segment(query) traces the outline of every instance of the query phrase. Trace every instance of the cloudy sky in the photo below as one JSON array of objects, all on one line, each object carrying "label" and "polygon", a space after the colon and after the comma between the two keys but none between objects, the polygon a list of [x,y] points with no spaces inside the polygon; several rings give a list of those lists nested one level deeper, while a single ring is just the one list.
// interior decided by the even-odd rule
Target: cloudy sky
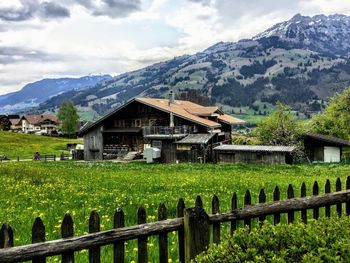
[{"label": "cloudy sky", "polygon": [[26,84],[43,78],[68,76],[72,77],[90,74],[108,73],[114,75],[139,68],[183,54],[192,54],[202,50],[219,41],[234,41],[244,38],[249,38],[275,24],[288,19],[298,13],[305,15],[328,14],[340,13],[350,15],[350,1],[346,0],[199,0],[0,0],[0,94],[18,90]]}]

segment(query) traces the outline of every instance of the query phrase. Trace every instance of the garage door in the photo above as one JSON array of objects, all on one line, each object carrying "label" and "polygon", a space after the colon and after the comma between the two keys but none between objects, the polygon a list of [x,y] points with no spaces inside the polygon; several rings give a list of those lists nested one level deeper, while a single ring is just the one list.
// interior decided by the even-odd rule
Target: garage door
[{"label": "garage door", "polygon": [[324,162],[329,163],[336,162],[340,162],[340,149],[339,147],[335,147],[325,146],[324,149]]}]

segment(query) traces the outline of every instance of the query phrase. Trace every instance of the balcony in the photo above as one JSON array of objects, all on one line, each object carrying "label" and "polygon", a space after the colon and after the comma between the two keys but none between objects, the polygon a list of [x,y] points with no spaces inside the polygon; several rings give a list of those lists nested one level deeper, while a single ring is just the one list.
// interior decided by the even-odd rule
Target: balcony
[{"label": "balcony", "polygon": [[147,126],[143,127],[143,134],[144,138],[151,139],[180,139],[184,137],[189,134],[194,132],[194,127],[188,126],[177,126],[173,127],[165,126]]}]

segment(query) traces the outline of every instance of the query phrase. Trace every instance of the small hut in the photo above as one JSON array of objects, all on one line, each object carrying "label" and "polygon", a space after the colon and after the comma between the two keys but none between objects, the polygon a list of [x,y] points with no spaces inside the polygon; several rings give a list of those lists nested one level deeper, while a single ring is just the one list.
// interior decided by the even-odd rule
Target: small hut
[{"label": "small hut", "polygon": [[326,163],[336,163],[341,161],[344,146],[345,147],[350,147],[350,143],[349,141],[334,137],[315,133],[306,133],[304,137],[304,142],[305,152],[310,162],[317,163],[317,162]]},{"label": "small hut", "polygon": [[217,163],[253,163],[276,164],[292,164],[293,160],[292,155],[296,148],[293,146],[274,146],[252,145],[222,145],[214,148],[215,156]]}]

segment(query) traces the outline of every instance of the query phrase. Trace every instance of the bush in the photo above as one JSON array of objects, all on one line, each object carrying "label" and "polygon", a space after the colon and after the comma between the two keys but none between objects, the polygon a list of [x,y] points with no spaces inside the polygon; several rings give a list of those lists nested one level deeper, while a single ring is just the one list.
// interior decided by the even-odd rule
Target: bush
[{"label": "bush", "polygon": [[309,224],[297,223],[286,225],[281,224],[274,226],[266,221],[262,228],[257,228],[250,231],[248,228],[243,228],[236,231],[233,237],[219,245],[211,245],[208,251],[198,256],[194,261],[198,263],[205,262],[302,262],[350,262],[350,243],[349,239],[350,231],[350,217],[342,217],[344,218],[325,219],[321,219],[317,221],[311,220]]}]

